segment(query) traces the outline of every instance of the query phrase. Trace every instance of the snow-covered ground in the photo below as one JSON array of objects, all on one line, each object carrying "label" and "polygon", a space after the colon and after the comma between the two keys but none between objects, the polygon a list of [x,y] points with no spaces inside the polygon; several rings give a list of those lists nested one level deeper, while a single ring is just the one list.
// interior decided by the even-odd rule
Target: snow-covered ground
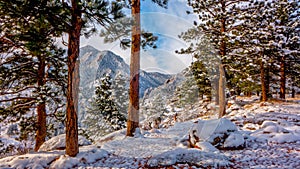
[{"label": "snow-covered ground", "polygon": [[[228,114],[224,117],[230,120],[235,124],[238,131],[235,131],[235,127],[230,122],[226,121],[215,123],[217,121],[204,121],[200,119],[184,122],[178,122],[172,127],[160,129],[154,129],[137,133],[135,138],[131,138],[125,137],[125,130],[120,131],[113,133],[90,145],[80,147],[80,152],[75,158],[64,155],[64,150],[43,151],[36,153],[31,153],[18,156],[12,156],[0,159],[0,168],[128,168],[132,169],[137,168],[170,168],[298,168],[300,165],[300,103],[296,101],[290,102],[272,102],[260,103],[254,98],[238,98],[234,101],[230,101],[231,107],[227,110]],[[231,134],[225,133],[227,141],[234,141],[239,144],[244,140],[245,142],[242,147],[232,148],[227,148],[219,150],[212,146],[216,140],[212,138],[203,140],[196,138],[198,142],[195,148],[188,148],[188,141],[191,137],[191,129],[196,127],[198,131],[202,131],[204,124],[216,124],[216,127],[206,127],[214,130],[203,133],[219,134],[224,129],[232,132]],[[55,146],[48,146],[48,149],[55,149]],[[51,140],[50,144],[54,145],[55,141]],[[60,136],[57,141],[64,139]],[[59,150],[63,146],[59,144]],[[225,123],[227,127],[222,127]],[[203,126],[200,130],[198,126]]]},{"label": "snow-covered ground", "polygon": [[250,136],[247,146],[241,150],[228,151],[228,150],[221,151],[227,156],[232,158],[235,168],[299,168],[300,164],[300,104],[299,100],[294,100],[287,102],[278,101],[263,103],[253,102],[253,99],[246,100],[244,98],[238,101],[242,106],[235,105],[233,109],[227,111],[231,112],[226,117],[239,126],[242,131]]}]

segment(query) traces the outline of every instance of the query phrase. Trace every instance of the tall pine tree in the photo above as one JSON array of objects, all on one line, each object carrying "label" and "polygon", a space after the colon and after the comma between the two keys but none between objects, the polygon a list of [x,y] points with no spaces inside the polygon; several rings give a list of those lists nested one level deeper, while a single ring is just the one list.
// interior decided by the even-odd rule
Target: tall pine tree
[{"label": "tall pine tree", "polygon": [[[32,108],[36,108],[37,116],[37,121],[35,125],[31,122],[32,129],[36,129],[36,139],[35,150],[37,150],[45,140],[47,132],[47,126],[46,111],[47,103],[51,102],[59,108],[62,104],[56,97],[60,93],[49,90],[49,86],[64,87],[63,64],[64,66],[63,51],[54,45],[53,37],[60,36],[62,32],[61,28],[58,23],[52,21],[51,16],[60,13],[59,5],[52,1],[49,4],[48,1],[17,1],[0,1],[0,10],[1,16],[1,36],[0,40],[1,46],[1,54],[3,61],[1,67],[1,95],[10,99],[2,99],[1,102],[9,102],[10,106],[5,106],[6,113],[13,112],[9,114],[13,120],[24,119],[20,122],[22,133],[21,138],[27,138],[28,128],[28,119],[25,117],[35,118],[24,114]],[[54,114],[56,111],[60,108],[54,110]]]},{"label": "tall pine tree", "polygon": [[87,36],[97,31],[95,25],[106,26],[112,21],[119,18],[119,17],[123,17],[123,13],[120,11],[122,7],[120,3],[114,2],[107,3],[109,1],[101,0],[84,1],[78,0],[71,0],[71,4],[64,4],[65,8],[70,10],[70,21],[66,24],[67,28],[67,32],[69,36],[68,43],[68,72],[67,95],[67,105],[66,128],[66,154],[72,156],[76,156],[79,150],[78,147],[78,128],[77,119],[78,101],[79,79],[79,53],[80,37],[83,32]]},{"label": "tall pine tree", "polygon": [[[244,15],[248,9],[248,3],[243,3],[249,1],[239,0],[222,0],[218,1],[192,0],[188,0],[188,5],[193,8],[193,13],[198,14],[199,21],[194,21],[195,27],[190,29],[186,32],[183,33],[179,36],[189,44],[188,48],[179,52],[184,53],[188,53],[193,54],[194,57],[202,60],[209,61],[206,57],[213,58],[217,58],[207,63],[203,63],[208,65],[211,63],[215,66],[214,71],[219,73],[216,79],[212,80],[213,84],[215,84],[216,98],[216,102],[217,104],[221,103],[219,111],[220,116],[223,116],[225,112],[225,90],[219,82],[224,83],[224,75],[221,74],[224,68],[223,65],[225,65],[227,75],[241,73],[235,69],[235,65],[238,65],[242,58],[236,54],[236,50],[241,47],[238,44],[241,39],[239,37],[244,36],[242,31],[245,27],[243,21]],[[206,47],[205,44],[208,45],[212,44],[213,46]],[[203,43],[203,41],[208,41],[208,43]],[[205,49],[211,49],[210,51],[206,51]],[[229,83],[233,79],[228,79]],[[204,49],[205,54],[201,53]]]}]

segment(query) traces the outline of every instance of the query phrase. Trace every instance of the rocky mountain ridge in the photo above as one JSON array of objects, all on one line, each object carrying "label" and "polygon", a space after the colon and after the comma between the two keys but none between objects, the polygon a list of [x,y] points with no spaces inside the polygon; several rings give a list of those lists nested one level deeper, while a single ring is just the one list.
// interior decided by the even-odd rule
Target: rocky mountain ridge
[{"label": "rocky mountain ridge", "polygon": [[[85,111],[86,107],[85,107],[92,97],[94,95],[95,89],[94,89],[100,79],[106,75],[110,76],[113,82],[120,73],[125,80],[126,78],[126,84],[124,88],[128,89],[129,84],[130,68],[128,64],[126,64],[122,57],[119,56],[108,50],[104,51],[100,51],[89,45],[80,49],[80,90],[79,116],[79,121],[84,117]],[[172,77],[171,75],[159,73],[160,72],[148,72],[141,70],[140,73],[140,98],[143,97],[146,90],[153,89],[158,87],[165,83],[169,79]]]}]

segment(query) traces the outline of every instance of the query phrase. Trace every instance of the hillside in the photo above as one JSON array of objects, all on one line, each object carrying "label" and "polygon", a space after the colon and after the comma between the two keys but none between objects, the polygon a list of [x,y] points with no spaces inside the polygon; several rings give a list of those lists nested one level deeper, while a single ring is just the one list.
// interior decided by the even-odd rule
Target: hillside
[{"label": "hillside", "polygon": [[[231,105],[224,120],[205,120],[198,118],[183,122],[173,121],[165,125],[165,127],[151,130],[143,130],[139,133],[136,133],[135,138],[126,138],[124,130],[113,133],[102,138],[91,145],[81,147],[80,152],[74,159],[64,155],[64,150],[58,149],[53,143],[47,146],[54,150],[45,152],[31,153],[23,155],[4,158],[0,160],[0,167],[5,168],[152,168],[224,168],[297,168],[300,164],[300,117],[299,113],[300,109],[300,99],[287,102],[275,101],[262,103],[258,102],[256,97],[246,98],[239,98],[230,101]],[[219,147],[208,139],[203,140],[197,143],[198,147],[192,148],[188,148],[189,139],[192,129],[200,130],[199,124],[204,124],[205,132],[201,130],[199,137],[205,133],[209,133],[209,138],[214,138],[222,132],[226,131],[227,134],[234,136],[242,135],[242,139],[238,137],[232,138],[228,136],[223,143],[223,148]],[[231,146],[244,140],[242,146],[237,147],[225,148],[226,140],[230,140]],[[230,130],[236,126],[237,130],[230,134]],[[214,126],[211,122],[217,122]]]}]

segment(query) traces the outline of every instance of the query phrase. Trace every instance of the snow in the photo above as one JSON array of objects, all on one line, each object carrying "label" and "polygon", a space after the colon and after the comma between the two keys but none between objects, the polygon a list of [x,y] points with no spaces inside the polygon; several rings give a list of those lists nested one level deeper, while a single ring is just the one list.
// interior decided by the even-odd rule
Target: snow
[{"label": "snow", "polygon": [[237,128],[236,125],[229,120],[225,118],[220,118],[222,119],[202,120],[198,120],[198,121],[191,129],[189,133],[190,138],[190,142],[194,145],[196,145],[198,141],[199,142],[206,141],[211,144],[218,147],[223,148],[236,148],[243,147],[245,142],[244,138]]},{"label": "snow", "polygon": [[60,156],[58,160],[54,161],[50,166],[50,168],[72,168],[82,166],[82,167],[86,165],[84,164],[89,164],[94,163],[101,159],[106,158],[110,155],[109,154],[106,150],[100,149],[94,146],[86,146],[80,148],[80,152],[78,153],[76,157],[71,157],[64,155]]},{"label": "snow", "polygon": [[[136,137],[125,137],[126,130],[117,131],[102,138],[91,145],[81,146],[77,157],[70,157],[66,155],[64,150],[56,150],[64,146],[64,139],[62,135],[48,141],[46,149],[40,152],[21,155],[11,156],[0,159],[0,168],[96,168],[165,168],[170,166],[170,168],[298,168],[300,164],[300,118],[299,114],[300,106],[299,102],[273,102],[259,103],[256,98],[243,98],[245,97],[231,101],[235,110],[229,111],[225,118],[208,120],[198,119],[182,122],[174,122],[174,125],[166,128],[153,129],[149,131],[140,129],[136,134]],[[198,134],[203,136],[204,139],[197,141],[194,148],[190,148],[189,141],[189,133],[196,129]],[[224,134],[224,149],[213,146],[211,138]],[[226,149],[226,147],[231,147],[231,149]],[[238,147],[241,145],[245,147]]]},{"label": "snow", "polygon": [[221,150],[221,152],[228,156],[232,157],[234,163],[242,168],[260,168],[299,168],[300,164],[300,124],[300,105],[298,100],[287,102],[271,102],[259,103],[256,97],[251,97],[246,99],[242,98],[236,100],[236,104],[241,101],[247,103],[239,109],[234,112],[230,112],[226,117],[228,118],[240,127],[240,131],[248,135],[246,141],[247,146],[242,150]]},{"label": "snow", "polygon": [[[65,149],[66,145],[65,144],[66,140],[65,138],[65,134],[61,134],[63,135],[60,135],[53,137],[47,141],[40,147],[39,152],[44,151],[58,150]],[[89,145],[92,143],[89,141],[84,137],[80,135],[78,137],[78,142],[79,146],[88,145]]]},{"label": "snow", "polygon": [[50,163],[64,153],[64,152],[47,152],[43,153],[32,153],[19,156],[14,156],[1,159],[0,160],[0,168],[6,168],[4,167],[11,168],[18,168],[23,169],[23,168],[42,169],[48,167]]},{"label": "snow", "polygon": [[173,165],[177,163],[187,163],[196,164],[200,165],[204,167],[211,166],[216,167],[220,167],[229,166],[230,163],[228,157],[225,156],[221,154],[218,154],[209,152],[205,152],[198,149],[189,149],[177,148],[177,149],[169,151],[166,152],[154,157],[149,160],[147,164],[151,167],[164,166],[168,166]]},{"label": "snow", "polygon": [[208,142],[197,142],[196,145],[196,147],[203,151],[208,152],[219,152],[219,150],[213,146],[213,145]]},{"label": "snow", "polygon": [[230,148],[234,147],[237,148],[241,146],[245,143],[244,137],[239,133],[231,133],[226,139],[224,143],[224,148]]}]

